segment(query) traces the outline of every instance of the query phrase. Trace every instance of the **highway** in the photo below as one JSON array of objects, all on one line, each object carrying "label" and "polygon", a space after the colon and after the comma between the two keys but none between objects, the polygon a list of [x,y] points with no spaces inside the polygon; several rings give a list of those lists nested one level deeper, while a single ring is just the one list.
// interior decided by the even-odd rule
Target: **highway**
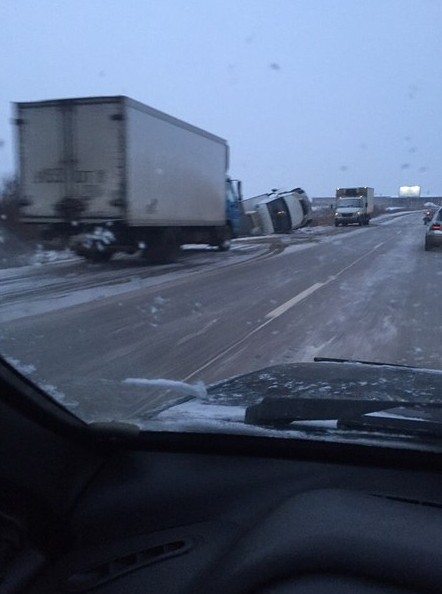
[{"label": "highway", "polygon": [[2,300],[0,304],[0,351],[70,408],[91,419],[98,412],[109,419],[139,414],[155,414],[175,397],[128,382],[132,379],[171,379],[209,383],[279,363],[310,361],[315,357],[331,357],[410,365],[428,368],[442,369],[442,308],[441,299],[442,271],[440,250],[423,251],[424,230],[421,212],[373,222],[369,227],[341,228],[319,236],[297,235],[238,243],[228,254],[198,250],[185,252],[179,263],[165,267],[150,267],[133,258],[95,266],[76,261],[1,272]]}]

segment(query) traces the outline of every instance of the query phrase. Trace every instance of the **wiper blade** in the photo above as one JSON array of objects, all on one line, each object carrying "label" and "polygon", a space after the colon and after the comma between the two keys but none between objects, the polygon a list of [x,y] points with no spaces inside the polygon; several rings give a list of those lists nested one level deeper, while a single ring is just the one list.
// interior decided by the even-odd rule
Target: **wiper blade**
[{"label": "wiper blade", "polygon": [[416,436],[437,437],[442,438],[442,406],[435,404],[423,405],[419,404],[414,406],[407,403],[406,406],[400,406],[370,413],[363,415],[359,418],[346,418],[339,420],[337,425],[339,429],[345,429],[363,431],[377,431],[398,433]]},{"label": "wiper blade", "polygon": [[245,423],[276,429],[288,429],[292,423],[296,422],[298,429],[300,423],[314,421],[335,420],[337,429],[367,431],[394,432],[442,436],[442,403],[412,403],[407,401],[336,399],[311,399],[279,397],[265,397],[261,403],[246,408]]},{"label": "wiper blade", "polygon": [[247,424],[279,427],[288,425],[294,421],[305,420],[324,420],[337,419],[349,416],[353,417],[390,408],[394,405],[402,405],[404,402],[358,400],[352,399],[320,399],[280,397],[266,397],[258,404],[250,406],[246,409],[245,420]]},{"label": "wiper blade", "polygon": [[419,369],[416,367],[402,364],[392,363],[377,362],[361,360],[353,359],[340,358],[322,357],[314,357],[314,362],[321,362],[344,363],[354,363],[366,365],[379,366],[395,367],[411,369]]}]

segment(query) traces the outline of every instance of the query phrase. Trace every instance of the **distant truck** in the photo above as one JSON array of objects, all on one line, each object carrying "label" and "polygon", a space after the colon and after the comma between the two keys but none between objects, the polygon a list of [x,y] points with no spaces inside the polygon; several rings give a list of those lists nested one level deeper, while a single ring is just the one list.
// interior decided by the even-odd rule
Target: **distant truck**
[{"label": "distant truck", "polygon": [[241,208],[241,183],[228,178],[228,146],[226,141],[212,134],[124,96],[101,97],[66,99],[15,104],[18,142],[21,222],[41,226],[45,237],[65,237],[75,253],[93,261],[107,261],[117,252],[133,253],[140,251],[149,260],[157,264],[175,260],[182,243],[206,243],[225,251],[238,233]]},{"label": "distant truck", "polygon": [[335,226],[353,224],[368,225],[374,209],[374,189],[370,187],[357,187],[353,188],[338,188],[336,191],[335,214]]},{"label": "distant truck", "polygon": [[274,190],[271,192],[243,200],[243,207],[246,214],[252,222],[252,229],[255,234],[278,234],[288,233],[295,229],[305,226],[311,223],[312,219],[312,211],[310,201],[306,193],[301,188],[297,188],[290,191],[282,191]]}]

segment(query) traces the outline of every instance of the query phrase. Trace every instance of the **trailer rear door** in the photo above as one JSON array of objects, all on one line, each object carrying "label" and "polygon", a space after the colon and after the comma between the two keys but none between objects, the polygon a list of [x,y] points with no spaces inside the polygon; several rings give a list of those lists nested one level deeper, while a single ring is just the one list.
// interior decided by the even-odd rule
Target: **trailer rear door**
[{"label": "trailer rear door", "polygon": [[55,205],[63,198],[65,191],[65,168],[62,161],[64,153],[63,142],[63,112],[55,106],[49,106],[43,109],[37,106],[19,106],[17,112],[18,135],[21,200],[21,214],[23,219],[30,219],[43,222],[54,217]]},{"label": "trailer rear door", "polygon": [[116,220],[124,217],[125,178],[124,143],[124,117],[121,111],[121,101],[62,100],[54,102],[44,102],[18,105],[19,142],[22,215],[23,221],[46,222],[68,221],[72,223],[76,220],[89,221],[107,219]]}]

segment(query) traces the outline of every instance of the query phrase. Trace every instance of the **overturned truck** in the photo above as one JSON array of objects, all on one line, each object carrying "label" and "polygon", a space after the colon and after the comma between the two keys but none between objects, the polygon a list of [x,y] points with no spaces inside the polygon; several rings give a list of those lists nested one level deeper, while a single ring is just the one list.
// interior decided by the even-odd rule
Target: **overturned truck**
[{"label": "overturned truck", "polygon": [[296,188],[290,191],[284,191],[272,190],[271,192],[243,200],[243,207],[245,212],[249,219],[249,225],[252,234],[280,234],[289,233],[293,230],[307,225],[312,222],[312,212],[310,200],[305,192],[300,188]]}]

